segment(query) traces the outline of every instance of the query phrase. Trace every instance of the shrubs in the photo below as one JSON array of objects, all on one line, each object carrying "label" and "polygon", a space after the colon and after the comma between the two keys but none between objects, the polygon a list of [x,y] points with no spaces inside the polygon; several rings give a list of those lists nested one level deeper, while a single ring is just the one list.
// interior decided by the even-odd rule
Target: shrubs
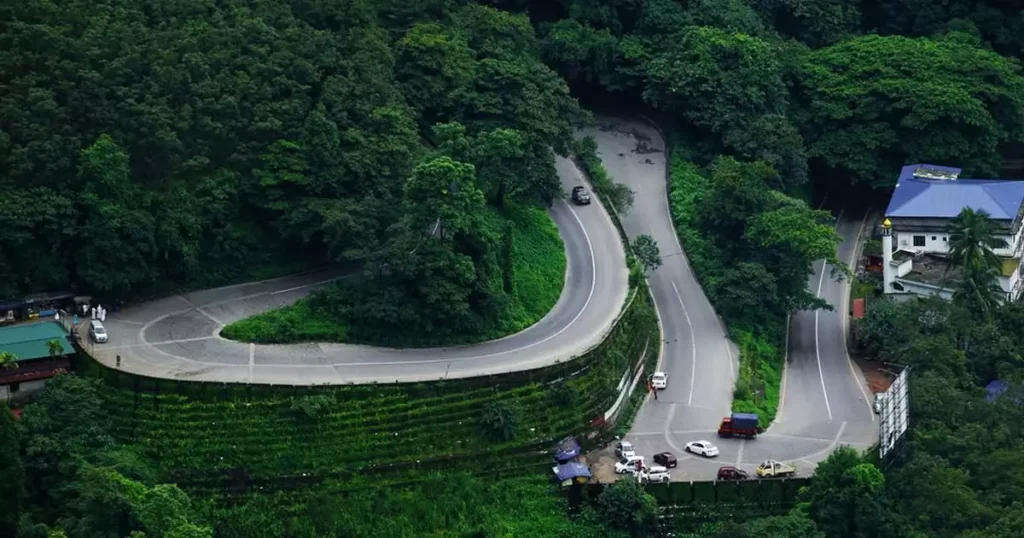
[{"label": "shrubs", "polygon": [[499,442],[511,441],[516,438],[518,420],[516,406],[505,401],[491,401],[484,405],[483,411],[480,422],[484,436],[489,439]]},{"label": "shrubs", "polygon": [[759,417],[759,426],[768,427],[776,416],[780,392],[781,375],[784,353],[780,351],[781,345],[775,345],[750,332],[742,330],[734,330],[732,336],[740,350],[740,367],[733,393],[734,399],[732,407],[734,411],[757,413]]}]

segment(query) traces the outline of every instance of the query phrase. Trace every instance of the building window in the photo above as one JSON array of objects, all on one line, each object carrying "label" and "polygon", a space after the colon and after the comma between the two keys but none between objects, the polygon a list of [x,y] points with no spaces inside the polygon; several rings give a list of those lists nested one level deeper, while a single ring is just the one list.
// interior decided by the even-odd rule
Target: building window
[{"label": "building window", "polygon": [[937,239],[937,237],[936,236],[932,236],[932,241],[936,241]]},{"label": "building window", "polygon": [[944,242],[948,242],[948,238],[947,236],[943,236],[943,240]]},{"label": "building window", "polygon": [[926,245],[926,237],[924,236],[917,235],[913,236],[913,246],[918,247],[922,247]]}]

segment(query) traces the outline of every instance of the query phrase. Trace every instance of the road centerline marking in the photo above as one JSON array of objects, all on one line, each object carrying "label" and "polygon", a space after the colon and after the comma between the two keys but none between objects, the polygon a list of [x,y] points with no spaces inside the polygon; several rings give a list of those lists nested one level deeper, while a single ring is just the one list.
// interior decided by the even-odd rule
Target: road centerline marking
[{"label": "road centerline marking", "polygon": [[688,406],[692,404],[692,398],[694,390],[696,359],[696,354],[695,335],[692,323],[688,314],[688,312],[677,287],[674,281],[671,282],[676,296],[681,306],[690,332],[692,353],[691,370],[691,378],[687,403]]}]

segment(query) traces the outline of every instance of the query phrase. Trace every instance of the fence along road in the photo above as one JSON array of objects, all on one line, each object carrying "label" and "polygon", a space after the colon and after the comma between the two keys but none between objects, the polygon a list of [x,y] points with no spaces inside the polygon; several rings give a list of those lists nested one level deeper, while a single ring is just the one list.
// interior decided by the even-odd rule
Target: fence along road
[{"label": "fence along road", "polygon": [[[665,142],[657,129],[642,121],[601,116],[596,127],[584,132],[595,137],[604,165],[614,180],[626,184],[635,192],[634,207],[621,218],[628,236],[649,234],[659,243],[664,264],[648,276],[664,332],[660,368],[668,374],[668,386],[656,400],[648,397],[626,438],[646,457],[669,450],[679,458],[679,467],[673,471],[673,480],[714,480],[719,466],[734,465],[751,472],[762,461],[770,458],[794,462],[800,475],[809,475],[815,464],[842,443],[864,449],[877,439],[877,425],[861,394],[862,381],[856,376],[846,356],[844,334],[848,284],[821,277],[821,262],[810,279],[814,291],[834,305],[838,312],[794,314],[782,407],[784,417],[756,440],[717,439],[717,422],[730,412],[733,384],[738,368],[738,350],[727,338],[724,327],[698,283],[677,238],[668,205]],[[839,219],[838,230],[845,240],[840,248],[840,258],[852,264],[861,220]],[[685,454],[683,448],[688,441],[710,440],[720,448],[720,455],[712,460]],[[823,385],[829,392],[831,416],[827,415],[823,400]]]},{"label": "fence along road", "polygon": [[[621,238],[596,194],[590,206],[575,207],[560,199],[549,209],[565,245],[567,258],[566,282],[557,304],[541,321],[521,332],[501,339],[473,345],[422,349],[394,349],[359,345],[315,343],[280,345],[257,345],[226,340],[218,335],[224,325],[267,310],[287,305],[343,275],[327,271],[184,294],[136,305],[108,315],[106,324],[111,340],[105,344],[86,344],[86,349],[102,363],[113,368],[120,354],[122,371],[164,379],[306,385],[386,382],[410,382],[480,376],[543,367],[577,357],[599,344],[612,328],[628,293],[628,277]],[[556,164],[564,192],[586,182],[571,160],[559,158]]]}]

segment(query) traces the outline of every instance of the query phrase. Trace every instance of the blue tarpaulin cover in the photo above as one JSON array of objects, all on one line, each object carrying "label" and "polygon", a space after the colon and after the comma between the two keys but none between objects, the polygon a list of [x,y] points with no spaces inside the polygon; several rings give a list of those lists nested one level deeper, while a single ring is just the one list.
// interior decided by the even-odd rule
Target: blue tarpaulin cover
[{"label": "blue tarpaulin cover", "polygon": [[571,437],[567,437],[558,443],[555,448],[554,458],[557,462],[562,463],[572,460],[580,455],[581,448],[577,441]]},{"label": "blue tarpaulin cover", "polygon": [[592,476],[590,469],[586,463],[576,461],[558,465],[554,470],[557,479],[561,482],[574,479],[581,477],[588,478]]}]

